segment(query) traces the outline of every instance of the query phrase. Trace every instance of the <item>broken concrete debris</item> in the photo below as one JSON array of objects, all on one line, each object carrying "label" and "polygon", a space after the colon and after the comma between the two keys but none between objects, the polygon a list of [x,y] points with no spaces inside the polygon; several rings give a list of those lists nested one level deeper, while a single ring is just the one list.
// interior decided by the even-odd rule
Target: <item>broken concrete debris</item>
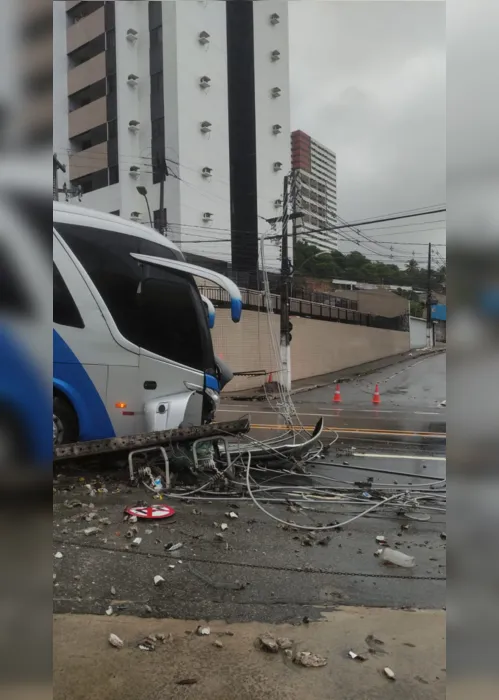
[{"label": "broken concrete debris", "polygon": [[367,657],[363,655],[357,653],[351,650],[348,653],[349,657],[354,660],[358,661],[363,662],[367,660]]},{"label": "broken concrete debris", "polygon": [[155,643],[156,641],[156,635],[150,635],[139,642],[137,645],[138,648],[143,651],[155,651],[156,647]]},{"label": "broken concrete debris", "polygon": [[388,547],[383,549],[381,556],[383,563],[397,566],[405,568],[412,568],[416,565],[416,561],[414,557],[408,555],[398,550],[394,550]]},{"label": "broken concrete debris", "polygon": [[182,541],[177,543],[169,543],[165,545],[165,550],[169,552],[173,552],[179,550],[183,545]]},{"label": "broken concrete debris", "polygon": [[221,530],[224,531],[228,529],[228,525],[226,523],[222,523],[220,526]]},{"label": "broken concrete debris", "polygon": [[123,648],[124,644],[123,640],[121,640],[118,636],[113,633],[110,633],[108,640],[109,644],[115,648],[119,649]]},{"label": "broken concrete debris", "polygon": [[219,648],[223,648],[223,643],[219,640],[215,640],[214,645],[215,647]]},{"label": "broken concrete debris", "polygon": [[83,531],[86,537],[87,536],[95,535],[103,531],[100,528],[96,527],[88,527],[90,528],[85,528]]},{"label": "broken concrete debris", "polygon": [[143,538],[137,537],[132,541],[131,545],[137,547],[141,544]]},{"label": "broken concrete debris", "polygon": [[200,625],[196,630],[196,634],[199,636],[207,636],[211,634],[211,630],[210,627]]},{"label": "broken concrete debris", "polygon": [[105,610],[106,615],[111,616],[113,614],[113,610],[112,606],[110,606]]},{"label": "broken concrete debris", "polygon": [[285,650],[292,649],[293,645],[293,641],[291,639],[283,637],[279,637],[276,641],[278,646],[281,650]]},{"label": "broken concrete debris", "polygon": [[154,585],[157,586],[164,582],[166,580],[160,575],[155,575],[154,578]]},{"label": "broken concrete debris", "polygon": [[110,591],[111,595],[116,595],[116,590],[114,586],[111,586]]},{"label": "broken concrete debris", "polygon": [[63,554],[59,551],[55,553],[54,556],[57,559],[61,559],[63,558]]},{"label": "broken concrete debris", "polygon": [[293,663],[307,667],[314,667],[316,668],[326,666],[327,662],[326,658],[319,656],[321,655],[314,654],[309,651],[299,651],[293,659]]},{"label": "broken concrete debris", "polygon": [[233,519],[238,519],[239,516],[233,511],[225,513],[226,517]]},{"label": "broken concrete debris", "polygon": [[269,653],[278,653],[279,649],[279,645],[278,645],[277,641],[272,634],[268,633],[264,633],[258,637],[258,641],[262,650],[263,650]]},{"label": "broken concrete debris", "polygon": [[391,668],[387,667],[386,666],[383,670],[383,672],[387,678],[393,681],[396,679],[395,674]]}]

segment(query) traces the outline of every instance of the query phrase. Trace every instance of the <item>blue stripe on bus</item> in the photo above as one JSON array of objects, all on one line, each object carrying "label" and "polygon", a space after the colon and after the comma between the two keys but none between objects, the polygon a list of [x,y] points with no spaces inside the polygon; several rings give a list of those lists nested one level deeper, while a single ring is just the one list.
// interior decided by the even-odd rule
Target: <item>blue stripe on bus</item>
[{"label": "blue stripe on bus", "polygon": [[39,372],[21,345],[9,331],[0,327],[0,406],[19,420],[28,449],[30,459],[34,460],[36,466],[51,467],[53,447],[51,412],[52,408],[49,388],[43,384]]},{"label": "blue stripe on bus", "polygon": [[115,432],[104,403],[100,395],[82,364],[57,331],[53,330],[54,376],[54,387],[60,390],[66,397],[73,407],[77,415],[79,424],[79,440],[91,440],[115,437]]},{"label": "blue stripe on bus", "polygon": [[207,374],[205,376],[205,382],[206,388],[210,388],[218,392],[220,391],[219,383],[217,379],[211,375]]}]

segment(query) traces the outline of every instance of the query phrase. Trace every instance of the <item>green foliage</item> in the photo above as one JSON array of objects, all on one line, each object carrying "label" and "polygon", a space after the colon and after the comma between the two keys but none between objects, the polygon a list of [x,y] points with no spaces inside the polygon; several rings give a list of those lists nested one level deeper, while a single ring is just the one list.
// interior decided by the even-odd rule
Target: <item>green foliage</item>
[{"label": "green foliage", "polygon": [[[395,264],[371,261],[360,252],[354,251],[346,254],[336,251],[329,253],[321,253],[318,247],[299,241],[294,245],[294,260],[295,280],[301,276],[305,276],[330,281],[334,278],[339,278],[375,284],[385,284],[405,286],[411,286],[418,289],[426,289],[427,283],[427,269],[419,266],[416,260],[409,260],[403,270]],[[431,288],[435,291],[441,291],[446,279],[446,268],[443,266],[431,272]],[[417,298],[405,297],[417,303]],[[400,289],[401,295],[405,296]]]},{"label": "green foliage", "polygon": [[418,301],[410,301],[410,315],[419,318],[425,318],[425,303]]}]

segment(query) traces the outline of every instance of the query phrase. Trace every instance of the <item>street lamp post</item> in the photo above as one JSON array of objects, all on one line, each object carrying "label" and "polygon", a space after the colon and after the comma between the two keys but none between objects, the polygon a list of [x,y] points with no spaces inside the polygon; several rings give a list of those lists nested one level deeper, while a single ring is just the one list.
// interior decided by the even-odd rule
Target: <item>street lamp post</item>
[{"label": "street lamp post", "polygon": [[137,186],[136,188],[139,194],[143,196],[145,200],[147,207],[150,224],[151,228],[153,228],[153,221],[152,219],[150,207],[148,199],[148,194],[147,190],[145,186]]}]

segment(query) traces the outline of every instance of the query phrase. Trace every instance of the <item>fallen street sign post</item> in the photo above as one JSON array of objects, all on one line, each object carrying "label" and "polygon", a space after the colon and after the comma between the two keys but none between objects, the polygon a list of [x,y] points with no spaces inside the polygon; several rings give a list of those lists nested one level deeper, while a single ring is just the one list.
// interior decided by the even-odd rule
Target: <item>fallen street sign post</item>
[{"label": "fallen street sign post", "polygon": [[132,506],[125,508],[125,513],[131,516],[136,516],[137,518],[150,519],[161,519],[170,517],[175,514],[175,510],[167,505],[154,505],[152,506],[138,506],[132,507]]}]

